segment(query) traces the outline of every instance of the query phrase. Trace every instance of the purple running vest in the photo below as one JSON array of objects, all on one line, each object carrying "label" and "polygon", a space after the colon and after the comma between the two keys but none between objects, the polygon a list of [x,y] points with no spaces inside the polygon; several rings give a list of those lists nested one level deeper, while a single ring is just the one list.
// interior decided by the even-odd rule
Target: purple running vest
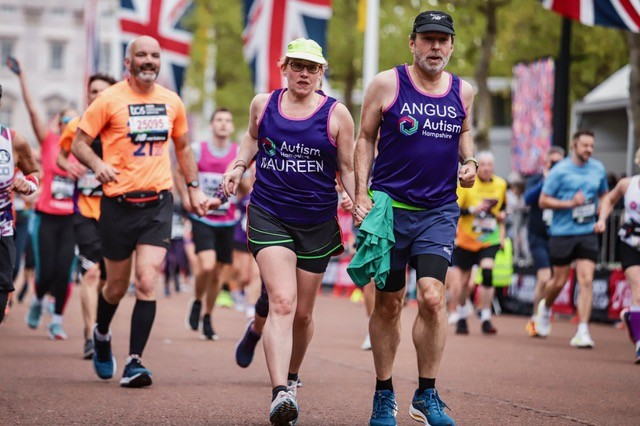
[{"label": "purple running vest", "polygon": [[402,65],[395,68],[398,79],[398,92],[395,99],[383,113],[378,150],[373,169],[371,189],[385,192],[394,200],[414,207],[426,209],[438,207],[457,200],[456,194],[459,148],[459,138],[466,113],[461,97],[461,80],[456,75],[444,73],[451,76],[449,89],[442,95],[428,95],[420,91],[413,83],[408,73],[408,65]]},{"label": "purple running vest", "polygon": [[322,223],[336,216],[338,196],[335,188],[338,165],[337,158],[337,148],[329,133],[329,116],[336,104],[336,100],[326,96],[316,111],[308,117],[301,119],[288,118],[283,115],[279,107],[285,89],[278,89],[272,93],[259,125],[258,136],[258,151],[256,157],[256,179],[251,196],[251,202],[284,222],[309,224]]}]

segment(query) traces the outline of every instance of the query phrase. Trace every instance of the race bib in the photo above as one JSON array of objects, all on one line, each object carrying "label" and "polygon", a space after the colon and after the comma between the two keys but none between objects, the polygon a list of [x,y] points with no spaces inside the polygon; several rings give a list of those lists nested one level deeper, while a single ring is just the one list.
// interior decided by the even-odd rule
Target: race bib
[{"label": "race bib", "polygon": [[73,196],[75,185],[74,181],[67,177],[55,174],[54,174],[51,185],[52,198],[56,200],[71,200]]},{"label": "race bib", "polygon": [[473,232],[481,234],[492,233],[497,229],[497,219],[493,216],[482,211],[482,214],[474,217],[472,225]]},{"label": "race bib", "polygon": [[[199,180],[200,186],[205,195],[210,198],[216,197],[219,187],[222,182],[222,174],[209,172],[199,172]],[[214,216],[222,216],[226,215],[232,202],[229,200],[222,204],[217,210],[209,210],[206,214]]]},{"label": "race bib", "polygon": [[171,127],[165,104],[137,104],[133,105],[129,105],[129,125],[130,131],[128,135],[133,143],[137,148],[134,152],[133,156],[146,156],[161,155],[162,151],[162,144],[168,140]]},{"label": "race bib", "polygon": [[573,220],[578,224],[582,224],[591,222],[595,220],[596,208],[596,204],[592,202],[588,202],[580,206],[573,208],[572,213]]},{"label": "race bib", "polygon": [[553,210],[551,209],[543,209],[542,212],[542,219],[545,224],[548,228],[551,224],[553,219]]},{"label": "race bib", "polygon": [[627,244],[636,250],[640,250],[640,226],[636,226],[636,224],[630,223],[625,223],[619,228],[618,235],[621,241]]},{"label": "race bib", "polygon": [[98,181],[94,172],[89,169],[77,182],[78,189],[83,195],[88,196],[101,196],[103,193],[101,189],[95,189],[101,186],[101,183]]}]

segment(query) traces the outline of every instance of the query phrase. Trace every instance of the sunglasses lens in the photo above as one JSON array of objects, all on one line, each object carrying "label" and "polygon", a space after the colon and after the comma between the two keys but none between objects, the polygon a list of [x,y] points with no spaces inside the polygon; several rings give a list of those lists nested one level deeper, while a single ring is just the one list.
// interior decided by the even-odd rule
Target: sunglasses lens
[{"label": "sunglasses lens", "polygon": [[305,67],[310,74],[314,74],[318,73],[320,69],[320,65],[314,63],[305,65],[305,64],[298,62],[290,62],[290,66],[293,71],[297,72],[301,72]]}]

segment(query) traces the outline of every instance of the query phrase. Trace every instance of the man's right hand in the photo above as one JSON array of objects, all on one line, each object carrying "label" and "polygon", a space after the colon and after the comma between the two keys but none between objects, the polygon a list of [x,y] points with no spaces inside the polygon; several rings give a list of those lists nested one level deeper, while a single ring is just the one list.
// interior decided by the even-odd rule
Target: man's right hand
[{"label": "man's right hand", "polygon": [[578,206],[583,205],[586,199],[584,193],[580,190],[577,191],[573,198],[573,199],[574,206]]}]

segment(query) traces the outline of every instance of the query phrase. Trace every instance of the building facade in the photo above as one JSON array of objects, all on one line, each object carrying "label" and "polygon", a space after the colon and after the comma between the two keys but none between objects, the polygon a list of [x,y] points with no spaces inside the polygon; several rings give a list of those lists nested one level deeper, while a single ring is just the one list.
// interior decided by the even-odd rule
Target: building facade
[{"label": "building facade", "polygon": [[18,79],[6,66],[6,58],[11,55],[19,61],[36,108],[43,118],[52,119],[61,108],[71,106],[83,111],[85,104],[85,84],[87,72],[87,28],[86,11],[91,3],[96,8],[95,31],[98,70],[109,73],[117,77],[121,74],[121,50],[117,17],[118,0],[0,0],[0,83],[3,87],[2,105],[0,109],[0,122],[22,133],[33,144],[37,144],[22,96]]}]

